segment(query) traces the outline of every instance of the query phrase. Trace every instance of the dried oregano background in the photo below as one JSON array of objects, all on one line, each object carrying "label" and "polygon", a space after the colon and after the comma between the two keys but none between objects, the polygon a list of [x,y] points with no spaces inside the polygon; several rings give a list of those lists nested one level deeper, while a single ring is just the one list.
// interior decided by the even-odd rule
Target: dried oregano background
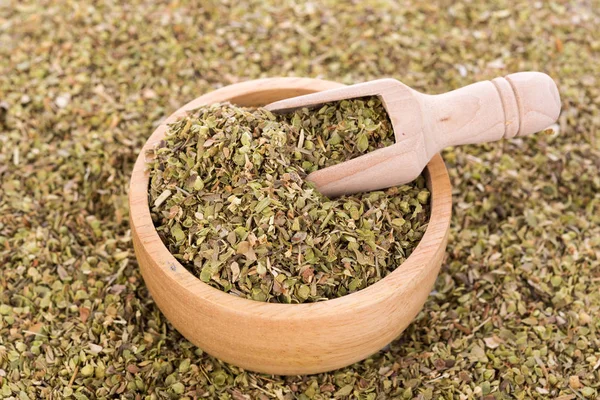
[{"label": "dried oregano background", "polygon": [[353,293],[377,282],[401,265],[416,247],[428,227],[430,193],[422,176],[405,185],[330,199],[320,193],[305,178],[312,172],[393,144],[394,134],[392,124],[380,99],[372,97],[326,104],[314,110],[305,109],[279,116],[261,108],[243,108],[228,103],[203,106],[168,125],[164,139],[144,154],[150,178],[148,201],[156,230],[171,254],[203,282],[238,297],[266,302],[297,303],[323,301]]},{"label": "dried oregano background", "polygon": [[[504,1],[488,2],[294,2],[137,2],[133,4],[69,1],[2,1],[0,10],[0,397],[23,399],[101,398],[158,399],[180,398],[261,399],[429,399],[596,398],[600,391],[600,226],[600,37],[600,8],[597,1],[557,2]],[[133,255],[128,221],[127,188],[132,165],[145,140],[165,115],[202,93],[233,82],[266,76],[311,76],[351,83],[389,75],[419,90],[435,93],[519,70],[542,70],[557,79],[564,107],[555,132],[486,145],[450,149],[444,152],[454,188],[454,211],[447,257],[432,295],[413,324],[386,349],[355,365],[327,374],[292,377],[269,376],[246,372],[214,359],[184,340],[166,321],[147,293]]]}]

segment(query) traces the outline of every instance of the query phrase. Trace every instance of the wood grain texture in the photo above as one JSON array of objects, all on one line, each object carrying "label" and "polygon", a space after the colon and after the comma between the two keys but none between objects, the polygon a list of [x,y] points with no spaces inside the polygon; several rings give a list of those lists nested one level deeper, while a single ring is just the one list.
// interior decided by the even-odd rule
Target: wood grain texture
[{"label": "wood grain texture", "polygon": [[537,72],[521,72],[487,81],[479,82],[444,94],[430,95],[420,93],[394,79],[382,79],[283,100],[269,104],[265,107],[274,112],[287,112],[304,107],[315,107],[324,103],[345,99],[377,95],[382,99],[395,131],[396,144],[342,163],[319,170],[309,175],[308,179],[314,182],[320,191],[330,197],[396,186],[414,180],[433,156],[448,146],[482,143],[535,133],[549,126],[557,120],[561,108],[560,97],[555,83],[548,75]]},{"label": "wood grain texture", "polygon": [[342,86],[333,82],[301,78],[274,78],[232,85],[200,97],[184,106],[157,128],[140,153],[132,174],[129,196],[131,224],[135,251],[145,282],[158,306],[175,328],[185,337],[208,353],[228,362],[253,371],[277,374],[305,374],[323,372],[342,367],[365,358],[383,347],[398,336],[419,312],[432,288],[443,259],[448,236],[451,211],[451,190],[448,175],[441,157],[437,154],[430,162],[426,171],[428,185],[432,192],[432,210],[430,222],[423,238],[409,258],[387,277],[363,290],[340,298],[318,303],[294,305],[263,303],[236,297],[209,286],[192,275],[171,255],[160,239],[152,223],[148,202],[148,173],[145,167],[145,151],[164,137],[166,124],[185,111],[203,104],[226,101],[241,105],[262,105],[283,98]]}]

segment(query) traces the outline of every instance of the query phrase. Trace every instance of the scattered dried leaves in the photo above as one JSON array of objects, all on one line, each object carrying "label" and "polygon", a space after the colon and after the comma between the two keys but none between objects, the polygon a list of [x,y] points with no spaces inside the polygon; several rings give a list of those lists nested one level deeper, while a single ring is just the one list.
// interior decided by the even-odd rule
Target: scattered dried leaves
[{"label": "scattered dried leaves", "polygon": [[[366,399],[505,398],[595,398],[599,394],[600,234],[600,39],[597,34],[600,7],[594,2],[541,1],[451,2],[271,2],[155,2],[5,1],[0,4],[0,397],[25,399],[54,398],[115,398],[328,399],[338,397]],[[422,91],[436,93],[518,70],[542,70],[558,81],[564,108],[554,132],[486,145],[450,149],[444,152],[454,188],[455,205],[448,255],[433,294],[414,323],[390,346],[364,361],[338,371],[312,376],[284,377],[253,374],[211,358],[182,338],[159,313],[145,288],[131,251],[126,192],[133,161],[159,120],[195,96],[231,82],[267,76],[312,76],[352,83],[391,75]],[[496,348],[488,348],[484,339],[495,336],[503,340]],[[79,307],[89,308],[90,316],[82,322]],[[582,387],[570,387],[574,375]],[[130,373],[129,364],[140,369]]]}]

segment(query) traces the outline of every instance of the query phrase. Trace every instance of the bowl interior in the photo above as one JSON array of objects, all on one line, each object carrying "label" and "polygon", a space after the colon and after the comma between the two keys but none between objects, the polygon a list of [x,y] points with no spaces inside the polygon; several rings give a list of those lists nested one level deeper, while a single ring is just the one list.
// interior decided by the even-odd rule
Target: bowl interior
[{"label": "bowl interior", "polygon": [[281,99],[342,86],[339,83],[302,78],[275,78],[243,83],[226,87],[193,100],[175,112],[156,129],[143,148],[136,162],[132,176],[130,188],[130,219],[134,234],[140,238],[139,247],[143,247],[146,254],[153,259],[168,279],[173,280],[183,288],[212,302],[231,307],[245,309],[249,312],[268,312],[277,314],[282,307],[291,308],[298,313],[323,309],[333,313],[337,312],[336,305],[351,301],[366,305],[389,293],[400,290],[418,275],[420,270],[428,269],[428,254],[432,248],[439,247],[446,236],[449,227],[451,198],[449,182],[446,169],[440,156],[436,155],[428,165],[424,172],[428,187],[432,194],[430,220],[425,234],[410,256],[392,272],[378,282],[361,290],[342,297],[322,302],[298,304],[263,303],[247,299],[239,298],[208,285],[198,279],[174,258],[160,239],[151,219],[147,193],[149,178],[149,174],[145,167],[145,152],[156,145],[164,136],[168,123],[172,122],[189,111],[202,105],[226,101],[243,106],[260,106]]}]

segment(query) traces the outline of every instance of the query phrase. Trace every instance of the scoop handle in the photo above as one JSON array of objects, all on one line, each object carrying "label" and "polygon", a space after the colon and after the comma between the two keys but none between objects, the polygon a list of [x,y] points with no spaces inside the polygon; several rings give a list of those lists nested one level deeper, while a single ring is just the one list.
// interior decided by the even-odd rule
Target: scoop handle
[{"label": "scoop handle", "polygon": [[528,135],[545,129],[557,120],[561,107],[560,97],[555,82],[546,74],[539,72],[520,72],[486,81],[479,82],[444,94],[423,97],[423,112],[427,117],[424,126],[425,141],[429,143],[428,149],[439,151],[448,146],[489,142],[505,138]]}]

